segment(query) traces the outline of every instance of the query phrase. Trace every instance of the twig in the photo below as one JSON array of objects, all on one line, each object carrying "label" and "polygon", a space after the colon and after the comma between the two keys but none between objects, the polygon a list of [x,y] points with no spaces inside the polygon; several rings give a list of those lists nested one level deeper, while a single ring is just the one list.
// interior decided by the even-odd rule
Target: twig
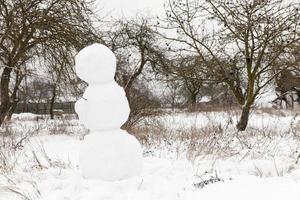
[{"label": "twig", "polygon": [[298,164],[300,159],[300,153],[299,153],[296,160],[296,164]]},{"label": "twig", "polygon": [[8,190],[20,196],[24,199],[27,200],[32,200],[30,198],[18,191],[9,187],[7,187]]},{"label": "twig", "polygon": [[138,189],[139,191],[143,183],[143,178],[141,182],[139,185]]}]

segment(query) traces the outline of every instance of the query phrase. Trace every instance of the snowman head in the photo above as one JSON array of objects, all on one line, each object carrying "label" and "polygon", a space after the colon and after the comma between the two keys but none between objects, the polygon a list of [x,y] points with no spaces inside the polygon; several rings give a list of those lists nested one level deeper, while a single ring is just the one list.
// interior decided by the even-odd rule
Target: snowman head
[{"label": "snowman head", "polygon": [[83,80],[89,84],[96,84],[109,82],[114,81],[114,77],[116,69],[116,58],[113,52],[107,47],[101,44],[97,43],[86,47],[79,52],[76,57],[75,62],[76,63],[75,67],[77,75]]}]

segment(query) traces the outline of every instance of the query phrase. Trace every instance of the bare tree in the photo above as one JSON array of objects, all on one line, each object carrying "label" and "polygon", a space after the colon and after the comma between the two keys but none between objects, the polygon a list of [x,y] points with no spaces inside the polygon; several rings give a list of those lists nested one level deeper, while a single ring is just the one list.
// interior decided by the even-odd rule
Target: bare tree
[{"label": "bare tree", "polygon": [[[153,54],[156,47],[157,39],[157,34],[151,22],[151,20],[144,17],[137,17],[136,19],[130,20],[123,20],[116,22],[119,29],[115,32],[116,37],[112,39],[119,38],[117,42],[111,44],[112,48],[118,56],[126,60],[127,61],[122,63],[128,66],[118,66],[124,68],[119,70],[124,71],[120,75],[124,77],[116,77],[118,82],[120,82],[124,87],[126,93],[130,93],[129,92],[134,82],[144,71],[144,69],[149,62],[150,64],[152,54]],[[125,75],[126,71],[128,73]]]},{"label": "bare tree", "polygon": [[299,43],[295,43],[297,44],[291,46],[290,48],[292,56],[288,55],[284,58],[282,58],[276,62],[276,65],[274,66],[274,70],[273,74],[278,74],[275,78],[276,86],[276,90],[278,97],[272,102],[279,104],[282,109],[282,102],[285,102],[286,108],[294,108],[294,102],[298,101],[299,103],[300,101],[300,58],[299,47],[300,47]]},{"label": "bare tree", "polygon": [[293,1],[273,0],[275,1],[263,0],[240,0],[234,1],[212,0],[208,0],[204,2],[197,0],[173,1],[169,0],[166,11],[167,19],[167,24],[164,28],[176,30],[177,37],[165,36],[171,40],[183,44],[188,51],[198,55],[202,62],[206,64],[209,74],[214,75],[214,78],[226,83],[234,95],[237,101],[242,107],[242,113],[239,121],[237,125],[238,130],[242,131],[246,129],[251,108],[254,104],[257,97],[267,85],[273,81],[277,74],[270,73],[275,62],[286,54],[290,53],[288,47],[300,41],[299,32],[300,15],[299,12],[299,3]]},{"label": "bare tree", "polygon": [[186,96],[187,95],[183,94],[183,89],[184,89],[182,81],[177,79],[173,77],[171,77],[166,80],[164,80],[164,85],[165,83],[164,89],[162,92],[161,96],[161,100],[165,107],[171,108],[173,111],[177,108],[183,107],[186,101]]},{"label": "bare tree", "polygon": [[276,90],[278,97],[272,102],[279,102],[280,107],[282,108],[282,102],[286,102],[285,103],[286,108],[290,108],[293,109],[294,107],[294,101],[298,101],[300,90],[300,79],[298,75],[293,72],[295,71],[285,70],[281,70],[280,74],[277,75],[275,81],[276,79]]},{"label": "bare tree", "polygon": [[[84,46],[98,39],[98,37],[93,29],[92,18],[94,13],[91,8],[93,1],[79,0],[23,0],[0,0],[0,66],[2,70],[0,88],[1,99],[0,112],[0,125],[2,124],[10,109],[15,98],[15,93],[18,89],[24,76],[26,76],[25,66],[31,61],[44,57],[46,53],[50,50],[54,52],[72,52],[73,54]],[[12,82],[12,76],[15,76],[15,82]],[[62,59],[59,55],[56,59]],[[72,59],[69,57],[66,59]]]},{"label": "bare tree", "polygon": [[[198,58],[197,56],[176,54],[173,59],[167,59],[165,58],[160,60],[157,65],[155,69],[156,70],[161,73],[167,75],[166,81],[169,81],[171,76],[174,80],[178,80],[174,82],[179,82],[178,87],[182,86],[183,96],[185,92],[187,102],[185,103],[193,105],[197,103],[197,97],[199,96],[201,88],[208,79],[204,76],[207,75],[200,70],[203,64]],[[166,62],[165,64],[161,64],[161,62]]]},{"label": "bare tree", "polygon": [[118,61],[115,79],[124,89],[131,109],[131,112],[127,124],[131,126],[131,121],[136,121],[136,119],[145,114],[143,111],[146,107],[157,106],[157,101],[153,97],[148,90],[147,83],[143,76],[149,71],[154,53],[157,48],[157,34],[152,23],[151,19],[144,17],[137,16],[135,19],[124,19],[114,22],[112,29],[107,32],[106,37],[106,43],[116,55]]}]

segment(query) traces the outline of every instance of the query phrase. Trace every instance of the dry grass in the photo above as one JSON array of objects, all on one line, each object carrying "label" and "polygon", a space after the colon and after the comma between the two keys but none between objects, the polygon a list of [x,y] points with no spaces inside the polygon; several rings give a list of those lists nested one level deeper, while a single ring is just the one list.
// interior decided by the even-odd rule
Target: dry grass
[{"label": "dry grass", "polygon": [[59,159],[53,158],[50,157],[46,151],[42,142],[40,140],[33,145],[33,144],[30,145],[31,153],[32,157],[31,158],[32,161],[31,168],[39,169],[40,170],[52,168],[67,169],[73,168],[71,167],[71,163],[68,159],[68,161],[64,161]]},{"label": "dry grass", "polygon": [[[209,123],[204,126],[200,126],[196,124],[174,128],[172,124],[164,123],[169,120],[163,119],[171,116],[169,115],[149,118],[138,125],[131,129],[130,133],[136,136],[146,149],[146,152],[151,152],[151,149],[159,149],[168,150],[175,153],[177,157],[184,155],[188,159],[192,161],[198,158],[202,158],[208,156],[212,156],[218,158],[224,158],[236,155],[242,160],[248,158],[260,159],[266,156],[273,156],[278,153],[281,147],[287,143],[291,142],[289,149],[286,149],[290,157],[294,158],[295,162],[299,162],[300,156],[299,150],[300,148],[300,122],[296,113],[291,121],[286,132],[282,132],[278,127],[273,127],[269,125],[265,125],[262,127],[253,127],[249,126],[245,132],[237,132],[233,121],[237,120],[237,114],[235,111],[231,111],[226,115],[228,119],[224,119],[225,123],[218,123],[207,113],[201,113],[201,115],[209,115],[205,118],[209,119]],[[282,117],[282,115],[273,113],[271,117]],[[269,114],[264,112],[263,114]]]},{"label": "dry grass", "polygon": [[[28,162],[25,166],[29,167],[43,169],[52,168],[70,168],[71,164],[67,162],[50,158],[47,154],[42,143],[31,144],[30,139],[34,136],[49,134],[66,134],[68,135],[80,133],[82,135],[86,134],[87,129],[79,125],[78,122],[74,116],[68,116],[53,120],[50,120],[49,117],[40,115],[28,115],[21,117],[17,115],[13,118],[12,122],[4,124],[0,129],[0,174],[10,174],[18,167],[20,162]],[[31,151],[28,153],[28,148]],[[26,161],[23,158],[26,157]]]},{"label": "dry grass", "polygon": [[198,157],[210,155],[218,155],[223,157],[232,156],[233,150],[230,144],[232,140],[232,136],[228,135],[227,126],[223,127],[219,125],[211,124],[202,128],[200,128],[193,126],[187,129],[174,129],[167,127],[158,119],[153,118],[132,130],[134,135],[136,136],[146,149],[157,148],[167,148],[169,147],[171,151],[175,151],[178,158],[185,151],[186,156],[189,160],[193,160]]},{"label": "dry grass", "polygon": [[[293,158],[297,164],[300,159],[300,126],[299,117],[296,113],[290,122],[288,130],[282,132],[275,127],[270,126],[254,127],[249,126],[245,132],[237,132],[234,123],[237,119],[238,111],[227,110],[229,111],[223,115],[222,123],[217,122],[214,117],[219,115],[219,113],[204,112],[198,113],[208,120],[208,123],[202,126],[196,123],[189,125],[176,126],[165,119],[175,114],[164,114],[161,109],[158,116],[145,117],[135,125],[130,127],[129,132],[135,135],[143,145],[146,152],[154,152],[158,149],[170,152],[177,157],[184,157],[192,161],[197,159],[206,157],[223,158],[235,156],[241,160],[248,158],[253,158],[257,159],[262,158],[267,155],[274,156],[283,144],[289,144],[288,149],[288,156]],[[14,119],[14,127],[10,124],[4,128],[0,129],[2,137],[0,149],[0,171],[7,173],[13,171],[24,146],[28,145],[27,142],[30,137],[40,134],[61,134],[84,135],[89,131],[78,123],[74,115],[71,116],[63,116],[59,119],[51,120],[47,117],[39,116],[33,116],[26,119]],[[70,168],[70,163],[52,159],[47,154],[42,144],[32,147],[31,164],[40,169],[44,169],[53,167],[62,168]],[[287,112],[283,115],[276,111],[272,114],[270,110],[261,109],[254,111],[257,114],[266,114],[276,118],[285,116],[292,113]],[[181,113],[184,111],[178,111],[185,116],[194,115],[197,119],[197,113]]]},{"label": "dry grass", "polygon": [[18,163],[20,157],[22,157],[24,147],[25,147],[29,139],[40,131],[40,127],[38,126],[33,129],[32,126],[30,129],[21,131],[21,134],[16,134],[15,129],[12,128],[11,124],[4,124],[1,130],[0,131],[0,135],[2,136],[0,140],[0,172],[3,173],[8,173],[12,172],[15,167]]}]

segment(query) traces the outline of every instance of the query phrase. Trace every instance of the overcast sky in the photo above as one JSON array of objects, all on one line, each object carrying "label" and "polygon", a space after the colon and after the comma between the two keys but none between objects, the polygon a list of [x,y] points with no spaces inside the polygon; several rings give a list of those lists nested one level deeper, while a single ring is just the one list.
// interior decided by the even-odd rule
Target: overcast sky
[{"label": "overcast sky", "polygon": [[135,16],[136,12],[142,13],[145,15],[162,15],[164,12],[163,3],[164,5],[164,0],[97,0],[98,7],[100,8],[102,7],[103,12],[109,12],[109,14],[114,16],[117,17],[123,16],[130,17]]}]

